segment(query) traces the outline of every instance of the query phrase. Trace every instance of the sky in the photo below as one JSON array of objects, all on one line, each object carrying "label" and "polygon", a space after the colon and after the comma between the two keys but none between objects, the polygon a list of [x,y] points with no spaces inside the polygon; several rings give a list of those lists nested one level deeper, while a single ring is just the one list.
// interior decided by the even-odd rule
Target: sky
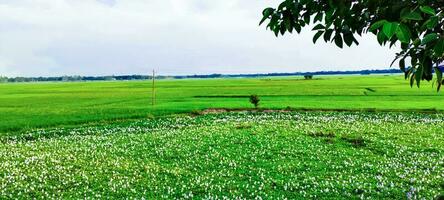
[{"label": "sky", "polygon": [[154,69],[160,75],[208,74],[217,73],[227,74],[250,73],[296,72],[335,70],[387,69],[396,52],[396,48],[380,47],[372,34],[359,39],[361,44],[356,47],[340,49],[333,44],[320,42],[314,45],[312,41],[313,32],[306,28],[301,34],[288,35],[277,38],[263,26],[258,26],[263,8],[277,5],[279,0],[0,0],[0,76],[18,76],[111,75],[148,74]]}]

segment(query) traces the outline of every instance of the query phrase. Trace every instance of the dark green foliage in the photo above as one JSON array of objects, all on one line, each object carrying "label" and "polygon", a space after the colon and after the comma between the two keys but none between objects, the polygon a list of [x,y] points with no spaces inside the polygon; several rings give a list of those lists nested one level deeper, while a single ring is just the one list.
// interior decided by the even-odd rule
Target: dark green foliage
[{"label": "dark green foliage", "polygon": [[309,80],[313,79],[313,75],[306,75],[305,74],[304,79]]},{"label": "dark green foliage", "polygon": [[[442,77],[443,69],[437,66],[444,61],[444,2],[440,0],[398,0],[394,1],[384,0],[285,0],[276,8],[266,8],[263,12],[263,17],[260,24],[268,20],[267,27],[277,35],[295,31],[299,34],[303,27],[313,24],[313,31],[316,31],[313,39],[313,43],[323,36],[324,42],[333,42],[342,49],[345,43],[348,47],[358,43],[355,36],[370,32],[376,35],[379,44],[392,46],[399,42],[401,49],[392,65],[398,60],[400,68],[410,80],[411,87],[416,83],[419,88],[421,80],[431,81],[433,77],[433,70],[437,74],[438,91],[443,83]],[[405,62],[409,57],[411,67],[407,68]]]},{"label": "dark green foliage", "polygon": [[256,108],[260,107],[259,106],[260,99],[259,98],[257,95],[251,95],[249,99],[250,103],[252,103],[255,107]]}]

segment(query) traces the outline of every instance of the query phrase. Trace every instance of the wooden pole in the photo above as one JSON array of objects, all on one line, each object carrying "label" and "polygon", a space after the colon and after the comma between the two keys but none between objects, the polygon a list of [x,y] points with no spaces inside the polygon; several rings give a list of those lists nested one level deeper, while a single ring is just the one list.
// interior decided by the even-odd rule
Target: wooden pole
[{"label": "wooden pole", "polygon": [[155,104],[155,72],[153,69],[152,80],[152,106],[156,105]]}]

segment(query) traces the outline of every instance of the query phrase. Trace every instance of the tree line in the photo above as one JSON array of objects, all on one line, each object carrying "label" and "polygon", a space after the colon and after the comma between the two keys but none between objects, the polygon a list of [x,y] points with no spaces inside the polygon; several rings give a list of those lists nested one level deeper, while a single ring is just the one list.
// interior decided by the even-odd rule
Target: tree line
[{"label": "tree line", "polygon": [[[387,69],[383,70],[371,70],[349,71],[329,71],[307,72],[281,73],[269,73],[247,74],[220,74],[198,75],[188,75],[170,76],[162,75],[156,76],[156,79],[173,79],[214,78],[232,78],[265,77],[300,76],[329,75],[356,75],[383,74],[402,73],[402,71],[398,69]],[[0,83],[11,82],[65,82],[88,81],[120,81],[141,80],[145,80],[152,79],[152,76],[148,75],[120,75],[118,76],[69,76],[47,77],[10,77],[0,76]]]}]

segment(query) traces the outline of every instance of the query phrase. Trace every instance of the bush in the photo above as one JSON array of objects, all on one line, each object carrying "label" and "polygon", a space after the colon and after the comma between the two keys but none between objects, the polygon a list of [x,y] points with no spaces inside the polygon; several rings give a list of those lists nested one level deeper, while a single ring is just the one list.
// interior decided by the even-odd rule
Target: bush
[{"label": "bush", "polygon": [[313,79],[313,75],[306,75],[304,76],[305,80],[309,80]]},{"label": "bush", "polygon": [[260,107],[259,106],[260,99],[259,98],[257,95],[251,95],[250,98],[250,103],[252,103],[255,107],[256,108]]}]

